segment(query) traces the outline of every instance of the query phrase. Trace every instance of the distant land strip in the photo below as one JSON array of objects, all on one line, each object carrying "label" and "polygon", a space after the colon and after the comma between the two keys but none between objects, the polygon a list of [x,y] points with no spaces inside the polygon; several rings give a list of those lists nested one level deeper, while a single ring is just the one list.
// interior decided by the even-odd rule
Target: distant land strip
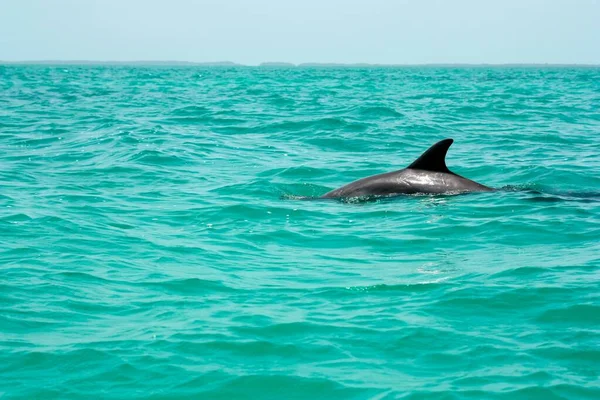
[{"label": "distant land strip", "polygon": [[0,65],[66,65],[129,66],[187,66],[210,67],[259,67],[282,68],[300,68],[304,67],[325,68],[351,68],[386,67],[390,68],[409,67],[535,67],[582,67],[595,68],[600,66],[599,64],[577,64],[555,63],[430,63],[398,64],[362,63],[330,63],[310,62],[297,64],[285,62],[264,62],[257,65],[247,65],[230,61],[203,62],[177,61],[144,60],[140,61],[105,61],[83,60],[35,60],[13,61],[4,61],[0,60]]}]

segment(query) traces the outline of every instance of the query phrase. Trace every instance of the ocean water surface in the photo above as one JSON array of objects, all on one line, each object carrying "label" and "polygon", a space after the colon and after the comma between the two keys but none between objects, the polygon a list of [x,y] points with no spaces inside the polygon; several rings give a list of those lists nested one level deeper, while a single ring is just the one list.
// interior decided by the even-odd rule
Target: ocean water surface
[{"label": "ocean water surface", "polygon": [[[26,66],[0,65],[0,399],[600,399],[600,68],[479,67],[331,68],[235,68],[92,66]],[[446,159],[451,170],[501,191],[457,196],[409,196],[383,201],[298,201],[297,196],[317,196],[359,178],[406,167],[433,143],[448,136],[455,140]]]}]

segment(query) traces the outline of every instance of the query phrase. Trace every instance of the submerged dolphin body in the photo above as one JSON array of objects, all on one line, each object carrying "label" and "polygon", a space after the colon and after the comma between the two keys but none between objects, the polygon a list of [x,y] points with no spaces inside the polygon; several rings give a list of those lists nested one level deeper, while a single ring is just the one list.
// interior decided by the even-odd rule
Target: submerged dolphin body
[{"label": "submerged dolphin body", "polygon": [[445,157],[453,139],[445,139],[433,145],[408,167],[401,170],[372,176],[361,179],[329,192],[320,198],[341,198],[383,196],[391,196],[405,194],[456,194],[470,192],[485,192],[494,191],[494,189],[480,184],[451,172],[446,166]]}]

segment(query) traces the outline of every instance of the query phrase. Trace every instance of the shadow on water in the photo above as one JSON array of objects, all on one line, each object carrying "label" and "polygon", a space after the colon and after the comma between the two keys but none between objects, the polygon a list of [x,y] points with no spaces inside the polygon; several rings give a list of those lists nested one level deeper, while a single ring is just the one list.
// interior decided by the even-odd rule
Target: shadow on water
[{"label": "shadow on water", "polygon": [[509,185],[499,189],[506,192],[513,192],[526,193],[530,195],[526,200],[540,202],[562,202],[566,201],[589,202],[596,202],[600,201],[600,192],[596,191],[584,191],[562,190],[538,187],[534,185]]}]

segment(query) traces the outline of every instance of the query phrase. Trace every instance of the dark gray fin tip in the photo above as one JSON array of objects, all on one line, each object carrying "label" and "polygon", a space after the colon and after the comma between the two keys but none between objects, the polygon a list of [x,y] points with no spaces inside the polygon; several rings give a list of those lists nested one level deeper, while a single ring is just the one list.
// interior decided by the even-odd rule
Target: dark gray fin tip
[{"label": "dark gray fin tip", "polygon": [[445,159],[447,152],[453,141],[453,139],[449,138],[440,141],[431,146],[428,150],[423,153],[420,157],[406,168],[412,169],[427,170],[425,171],[452,173],[446,166]]}]

